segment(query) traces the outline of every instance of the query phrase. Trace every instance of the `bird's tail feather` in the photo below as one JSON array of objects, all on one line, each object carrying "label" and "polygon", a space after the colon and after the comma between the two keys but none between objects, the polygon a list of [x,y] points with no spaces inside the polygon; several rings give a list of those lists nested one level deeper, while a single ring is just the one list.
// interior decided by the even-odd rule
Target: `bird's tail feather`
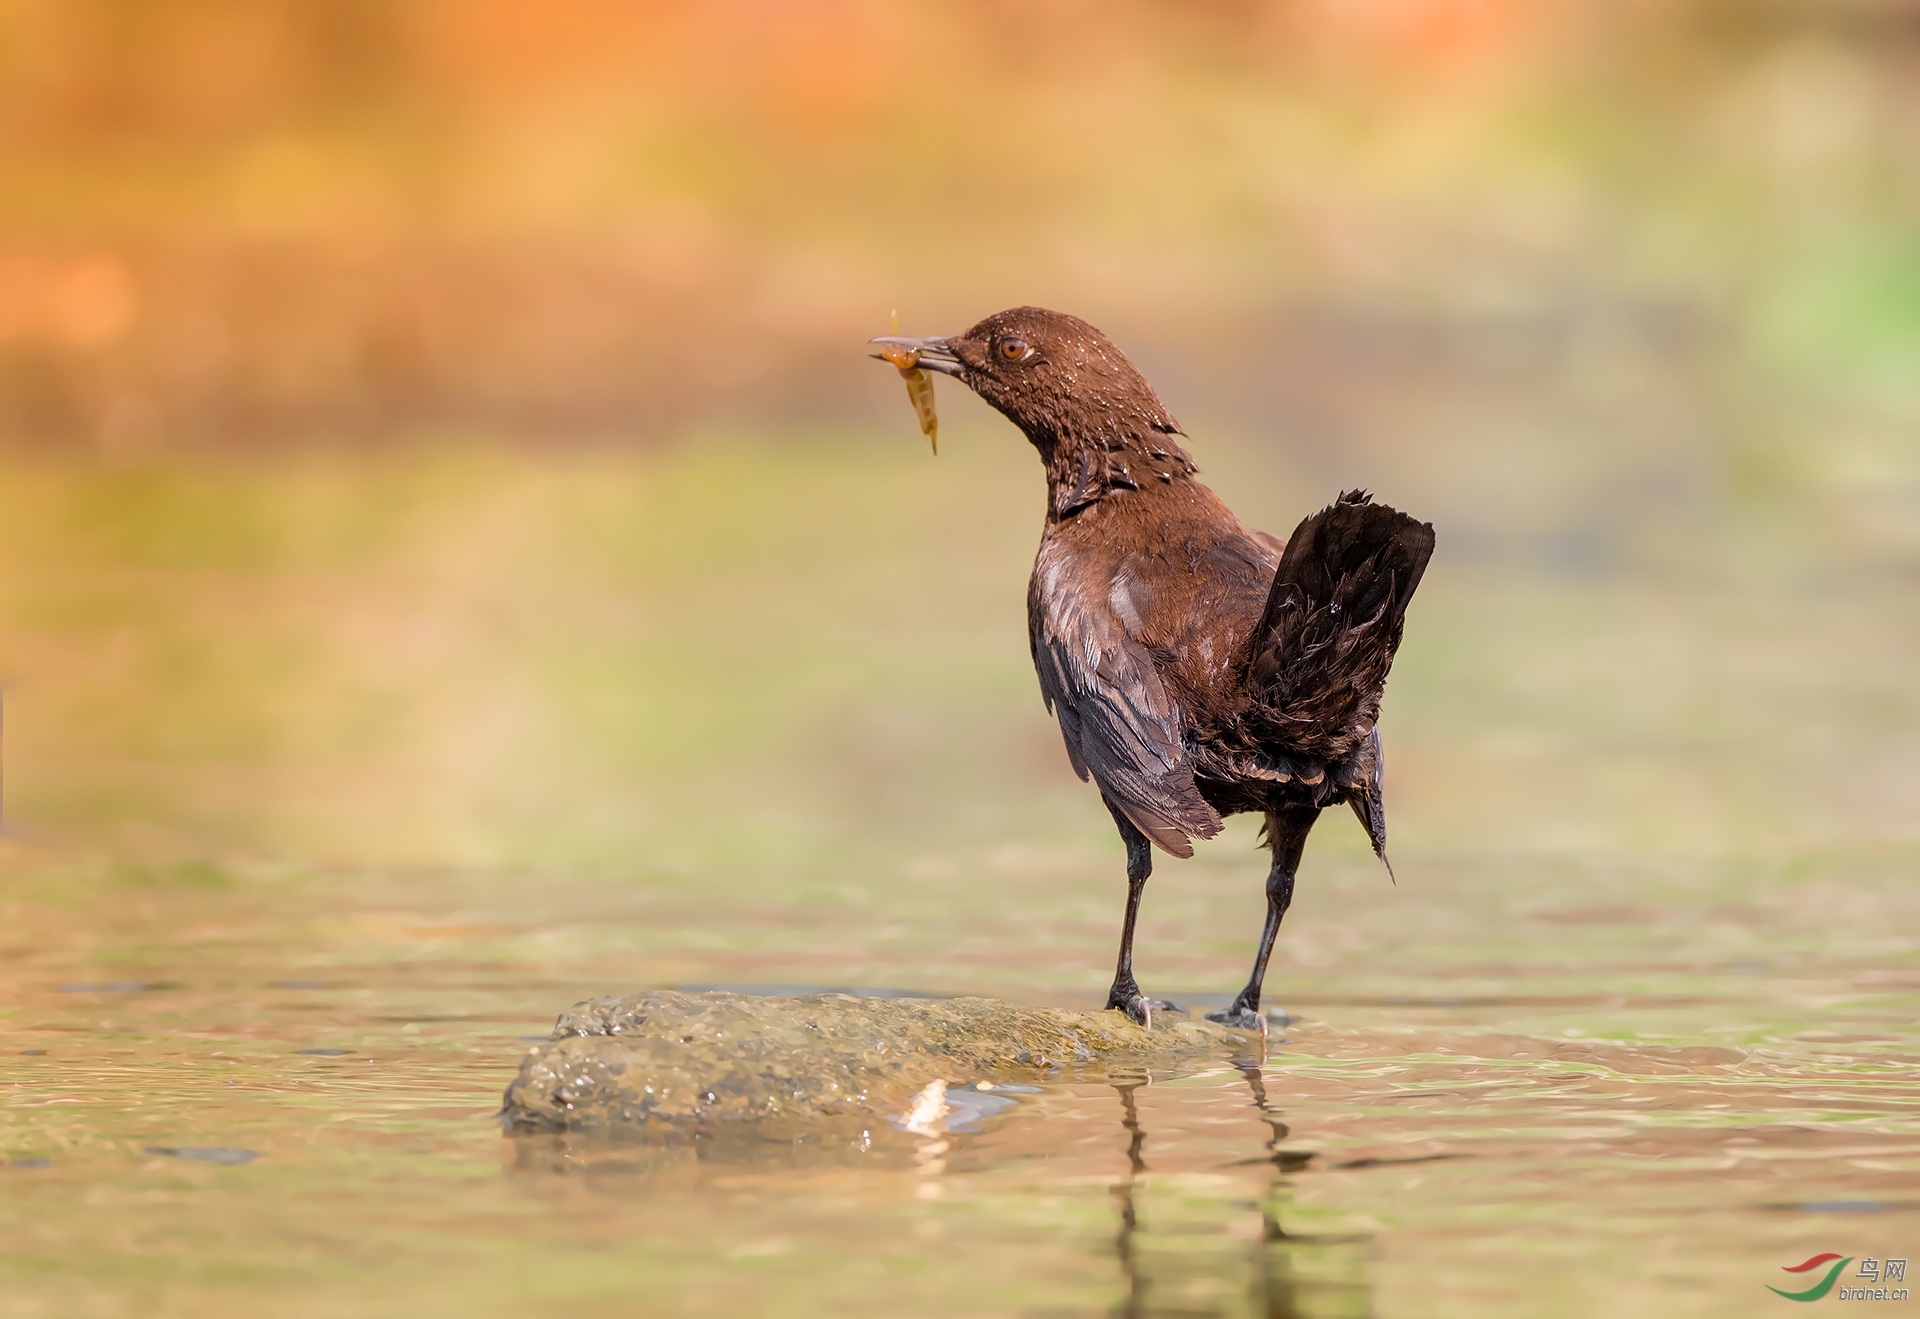
[{"label": "bird's tail feather", "polygon": [[[1365,491],[1350,491],[1327,508],[1303,520],[1289,539],[1253,640],[1247,686],[1256,704],[1249,721],[1261,741],[1308,759],[1329,762],[1350,756],[1373,732],[1388,671],[1402,635],[1406,610],[1435,546],[1432,526],[1372,500]],[[1363,819],[1382,854],[1384,839],[1371,820]]]}]

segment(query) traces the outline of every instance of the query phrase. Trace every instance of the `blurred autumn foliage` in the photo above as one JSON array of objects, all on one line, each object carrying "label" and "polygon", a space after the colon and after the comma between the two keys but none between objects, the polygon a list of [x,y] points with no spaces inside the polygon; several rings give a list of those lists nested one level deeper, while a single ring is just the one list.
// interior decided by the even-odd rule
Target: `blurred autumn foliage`
[{"label": "blurred autumn foliage", "polygon": [[[1308,448],[1387,378],[1419,395],[1421,379],[1502,361],[1529,371],[1586,371],[1596,342],[1671,372],[1696,430],[1725,424],[1716,372],[1728,351],[1821,381],[1833,356],[1870,374],[1920,341],[1920,263],[1910,234],[1920,187],[1920,9],[1898,0],[1805,5],[1652,0],[1609,6],[1493,0],[1293,0],[947,5],[727,0],[0,0],[0,438],[30,444],[83,442],[123,456],[175,445],[350,439],[442,426],[647,438],[703,420],[831,421],[874,403],[852,351],[897,305],[913,331],[954,328],[1011,301],[1048,301],[1090,314],[1175,380],[1278,378]],[[1264,383],[1217,391],[1224,414],[1272,401]]]}]

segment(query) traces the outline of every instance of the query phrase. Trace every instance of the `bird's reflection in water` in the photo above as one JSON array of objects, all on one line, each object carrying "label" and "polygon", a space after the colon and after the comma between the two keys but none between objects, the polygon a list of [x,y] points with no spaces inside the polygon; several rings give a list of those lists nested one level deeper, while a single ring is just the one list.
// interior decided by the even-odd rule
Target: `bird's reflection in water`
[{"label": "bird's reflection in water", "polygon": [[[1115,1083],[1126,1140],[1126,1171],[1112,1189],[1120,1216],[1115,1248],[1125,1278],[1126,1295],[1112,1313],[1130,1319],[1178,1316],[1259,1316],[1263,1319],[1344,1319],[1372,1314],[1366,1267],[1371,1238],[1366,1234],[1312,1231],[1301,1224],[1292,1199],[1292,1177],[1310,1163],[1312,1155],[1284,1148],[1290,1129],[1270,1103],[1261,1065],[1249,1061],[1236,1064],[1249,1086],[1253,1108],[1272,1131],[1262,1156],[1249,1162],[1271,1165],[1261,1184],[1193,1195],[1163,1192],[1155,1203],[1146,1131],[1135,1094],[1147,1082]],[[1203,1242],[1233,1239],[1232,1246],[1208,1248]],[[1257,1232],[1235,1231],[1236,1224],[1248,1229],[1257,1214]]]}]

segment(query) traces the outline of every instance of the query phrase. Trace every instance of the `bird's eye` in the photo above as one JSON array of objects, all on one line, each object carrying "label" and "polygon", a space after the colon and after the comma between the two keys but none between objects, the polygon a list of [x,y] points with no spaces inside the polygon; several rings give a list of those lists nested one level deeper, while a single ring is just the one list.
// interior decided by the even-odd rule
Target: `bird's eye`
[{"label": "bird's eye", "polygon": [[1018,338],[1008,338],[1001,341],[999,348],[1000,353],[1005,360],[1014,361],[1019,360],[1026,356],[1029,351],[1029,346],[1025,341]]}]

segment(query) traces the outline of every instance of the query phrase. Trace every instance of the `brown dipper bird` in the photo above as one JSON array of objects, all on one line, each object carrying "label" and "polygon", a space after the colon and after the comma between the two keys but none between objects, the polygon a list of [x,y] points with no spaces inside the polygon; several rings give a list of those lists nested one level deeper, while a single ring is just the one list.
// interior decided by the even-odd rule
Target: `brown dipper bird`
[{"label": "brown dipper bird", "polygon": [[1154,845],[1179,858],[1192,856],[1191,839],[1217,835],[1225,815],[1260,811],[1272,857],[1266,918],[1251,976],[1230,1007],[1208,1019],[1265,1032],[1260,993],[1274,939],[1290,901],[1305,839],[1323,807],[1349,804],[1385,862],[1379,706],[1408,606],[1434,548],[1433,528],[1353,490],[1301,522],[1287,542],[1245,527],[1205,484],[1176,437],[1184,432],[1137,369],[1099,330],[1074,317],[1032,306],[997,313],[954,338],[876,337],[884,359],[955,377],[1010,419],[1037,449],[1049,483],[1048,513],[1028,593],[1030,643],[1044,699],[1058,719],[1073,769],[1096,782],[1126,846],[1129,889],[1118,962],[1108,1004],[1148,1026],[1157,1003],[1143,996],[1131,971],[1131,940]]}]

